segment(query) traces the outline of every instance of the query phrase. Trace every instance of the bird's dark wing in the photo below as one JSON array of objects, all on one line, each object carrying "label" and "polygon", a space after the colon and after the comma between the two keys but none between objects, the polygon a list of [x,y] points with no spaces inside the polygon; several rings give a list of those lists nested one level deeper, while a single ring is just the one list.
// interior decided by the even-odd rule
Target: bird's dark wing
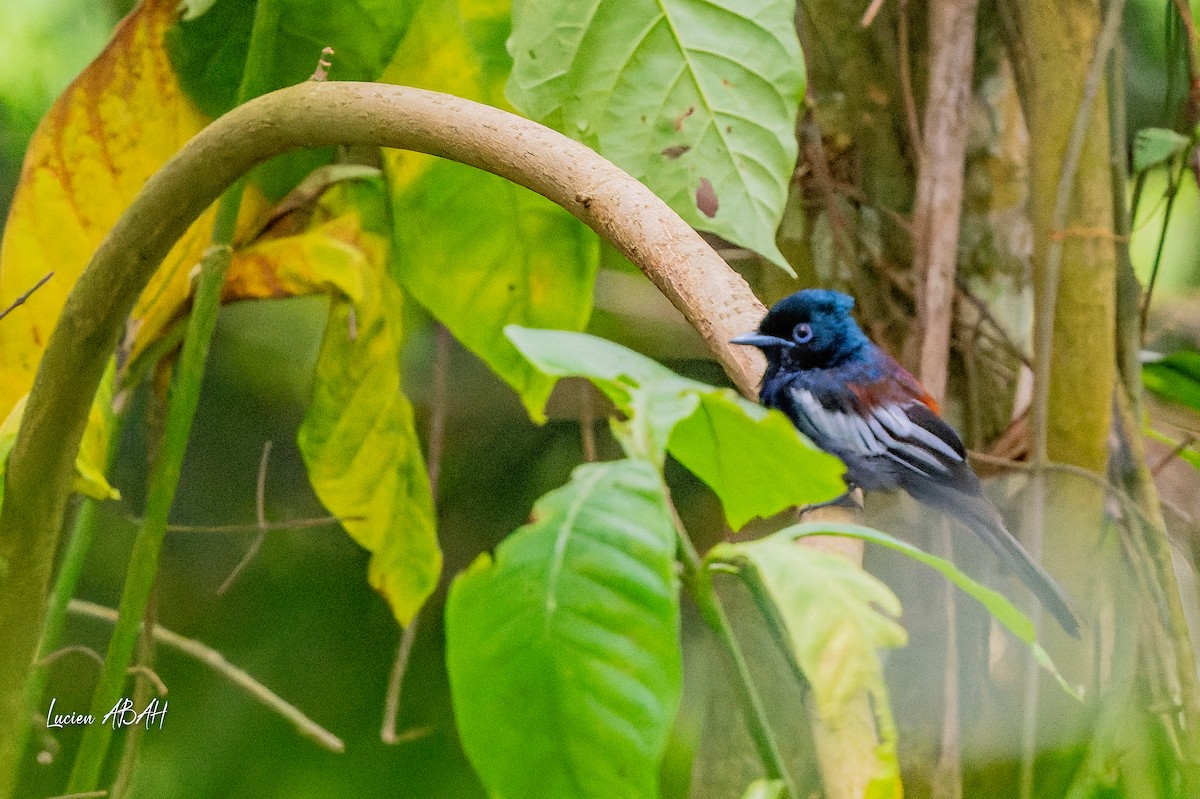
[{"label": "bird's dark wing", "polygon": [[821,398],[807,388],[793,388],[794,408],[810,429],[805,431],[821,447],[842,456],[884,458],[916,476],[938,481],[952,480],[959,475],[965,463],[965,450],[957,434],[926,405],[916,400],[879,402],[869,406],[864,403],[832,400],[828,396]]}]

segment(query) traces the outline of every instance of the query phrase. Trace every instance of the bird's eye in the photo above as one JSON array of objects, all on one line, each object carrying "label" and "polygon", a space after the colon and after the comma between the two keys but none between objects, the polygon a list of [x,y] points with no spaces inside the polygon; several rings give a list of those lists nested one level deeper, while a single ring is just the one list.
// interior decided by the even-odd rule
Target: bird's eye
[{"label": "bird's eye", "polygon": [[810,323],[801,323],[796,325],[793,331],[793,338],[797,344],[807,344],[813,337],[813,332]]}]

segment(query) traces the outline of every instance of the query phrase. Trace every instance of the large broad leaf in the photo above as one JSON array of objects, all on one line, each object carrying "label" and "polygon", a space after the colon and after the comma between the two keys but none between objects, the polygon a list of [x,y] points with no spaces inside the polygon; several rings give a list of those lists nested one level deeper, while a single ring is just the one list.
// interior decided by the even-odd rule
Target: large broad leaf
[{"label": "large broad leaf", "polygon": [[791,272],[774,241],[797,156],[795,121],[804,89],[803,59],[794,26],[795,3],[787,0],[684,0],[572,3],[555,0],[530,0],[516,6],[511,44],[514,64],[507,95],[519,110],[591,146],[646,184],[693,225],[750,248]]},{"label": "large broad leaf", "polygon": [[[147,0],[117,28],[108,46],[61,95],[44,118],[29,145],[0,248],[0,307],[4,307],[52,270],[55,275],[0,325],[0,416],[10,417],[16,402],[29,391],[40,358],[66,298],[97,246],[147,178],[209,120],[184,96],[162,48],[163,36],[177,16],[174,0]],[[212,211],[204,214],[174,246],[140,298],[132,315],[125,352],[133,355],[156,337],[186,303],[190,272],[209,244]],[[93,411],[77,465],[84,478],[76,485],[94,496],[110,495],[103,478],[107,433],[102,414]],[[257,212],[257,194],[244,203],[244,221]]]},{"label": "large broad leaf", "polygon": [[453,582],[447,605],[447,658],[456,718],[466,752],[492,796],[508,799],[617,799],[657,797],[657,774],[679,701],[681,682],[678,593],[674,571],[675,532],[660,476],[651,464],[628,460],[579,467],[568,485],[545,496],[534,508],[533,521],[498,546],[494,561],[485,554]]},{"label": "large broad leaf", "polygon": [[628,451],[659,463],[668,451],[712,488],[722,502],[730,524],[738,529],[754,516],[769,516],[794,505],[826,501],[845,491],[842,462],[810,445],[781,413],[750,403],[733,392],[680,377],[656,362],[615,343],[584,334],[510,327],[505,332],[527,359],[547,375],[586,377],[602,390],[628,418],[615,428]]},{"label": "large broad leaf", "polygon": [[698,409],[674,428],[669,444],[670,453],[716,492],[721,499],[730,525],[736,530],[756,516],[768,516],[794,505],[822,502],[846,492],[842,462],[807,443],[782,413],[751,404],[729,392],[710,392],[702,395]]},{"label": "large broad leaf", "polygon": [[[430,488],[409,401],[401,391],[400,364],[401,329],[399,292],[387,270],[387,238],[379,233],[358,229],[358,213],[352,211],[301,237],[279,243],[309,257],[285,258],[264,243],[259,252],[298,285],[311,280],[310,291],[333,291],[329,317],[317,365],[312,400],[297,436],[310,480],[321,502],[339,518],[349,534],[372,553],[369,582],[386,597],[399,623],[407,625],[436,586],[441,566]],[[331,205],[355,205],[370,210],[373,187],[365,184],[357,189],[358,203],[331,201]],[[310,240],[312,251],[293,245]],[[253,263],[254,250],[244,255],[244,261]],[[275,283],[288,282],[277,276]]]},{"label": "large broad leaf", "polygon": [[[887,587],[844,557],[796,545],[790,539],[777,535],[749,543],[720,544],[711,550],[705,561],[737,570],[784,639],[800,669],[812,687],[817,713],[830,731],[828,744],[841,752],[874,758],[869,766],[872,777],[866,795],[874,797],[901,797],[895,732],[878,650],[906,644],[906,631],[893,619],[900,614],[900,602]],[[869,723],[858,723],[854,707],[867,694],[875,711],[877,729]]]},{"label": "large broad leaf", "polygon": [[[402,286],[517,392],[531,412],[539,415],[553,383],[523,360],[501,332],[510,323],[575,330],[585,327],[591,310],[592,286],[599,259],[596,236],[562,208],[508,181],[466,166],[421,155],[389,151],[386,160],[393,185],[397,263]],[[451,93],[503,107],[502,87],[510,65],[503,45],[508,31],[508,5],[474,0],[428,0],[424,1],[383,80]]]},{"label": "large broad leaf", "polygon": [[[54,270],[54,277],[30,297],[25,307],[0,324],[0,413],[6,414],[31,387],[35,369],[67,296],[99,243],[148,177],[208,120],[182,93],[161,45],[164,34],[175,18],[175,0],[149,0],[119,26],[107,48],[53,104],[30,143],[0,250],[0,308]],[[147,288],[133,314],[133,327],[145,328],[144,319],[156,303],[172,303],[187,294],[189,271],[208,245],[212,217],[210,211],[176,244]]]}]

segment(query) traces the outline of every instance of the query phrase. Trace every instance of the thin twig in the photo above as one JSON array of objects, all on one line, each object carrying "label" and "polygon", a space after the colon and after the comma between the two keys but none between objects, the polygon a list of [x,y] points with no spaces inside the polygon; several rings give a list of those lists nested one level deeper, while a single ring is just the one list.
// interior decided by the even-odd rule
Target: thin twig
[{"label": "thin twig", "polygon": [[431,491],[436,504],[440,475],[446,423],[448,413],[447,404],[449,400],[448,380],[449,364],[452,336],[444,324],[436,323],[434,329],[434,355],[432,371],[432,386],[427,438],[427,470]]},{"label": "thin twig", "polygon": [[1187,167],[1187,159],[1181,159],[1176,175],[1167,168],[1168,187],[1165,196],[1165,208],[1162,226],[1160,230],[1154,259],[1144,293],[1140,317],[1140,339],[1145,340],[1149,317],[1149,311],[1157,282],[1174,205],[1183,181],[1183,174]]},{"label": "thin twig", "polygon": [[[230,663],[220,652],[196,640],[187,638],[157,624],[153,628],[153,635],[160,643],[173,648],[210,667],[242,689],[252,697],[290,722],[302,736],[308,738],[329,751],[340,753],[344,752],[344,744],[340,739],[310,719],[305,714],[263,685],[246,672]],[[69,606],[70,613],[114,623],[118,618],[116,610],[83,600],[72,599]]]},{"label": "thin twig", "polygon": [[400,745],[424,738],[433,733],[437,728],[433,725],[426,725],[418,727],[414,727],[396,735],[390,743],[394,745]]},{"label": "thin twig", "polygon": [[1174,0],[1174,7],[1184,28],[1185,34],[1185,49],[1187,56],[1189,79],[1188,112],[1189,125],[1194,125],[1200,118],[1200,54],[1197,47],[1197,30],[1190,5],[1187,0]]},{"label": "thin twig", "polygon": [[59,795],[54,797],[50,797],[50,799],[101,799],[108,796],[108,791],[102,790],[96,790]]},{"label": "thin twig", "polygon": [[397,733],[402,688],[418,626],[419,614],[403,629],[397,653],[390,676],[385,701],[384,719],[380,735],[384,744],[395,745],[403,740],[412,740],[406,736],[411,732]]},{"label": "thin twig", "polygon": [[595,462],[597,458],[595,427],[595,415],[594,400],[591,383],[582,382],[580,392],[580,423],[581,446],[583,457],[586,462]]},{"label": "thin twig", "polygon": [[84,645],[71,645],[60,648],[38,660],[37,665],[40,667],[46,667],[51,665],[63,657],[69,654],[83,654],[88,656],[98,664],[103,666],[104,658],[94,649]]},{"label": "thin twig", "polygon": [[1150,470],[1150,474],[1154,477],[1158,477],[1163,470],[1184,451],[1190,447],[1196,440],[1196,435],[1192,433],[1186,433],[1183,439],[1167,454],[1154,466]]},{"label": "thin twig", "polygon": [[52,271],[43,276],[34,286],[18,297],[8,306],[2,311],[0,311],[0,321],[18,307],[22,305],[28,300],[30,296],[48,281],[55,273]]},{"label": "thin twig", "polygon": [[272,442],[268,440],[264,444],[257,475],[255,505],[258,534],[242,558],[218,589],[216,593],[219,597],[224,594],[259,551],[265,540],[267,529],[267,522],[265,516],[265,483],[269,458],[272,447]]},{"label": "thin twig", "polygon": [[884,0],[872,0],[860,21],[861,27],[866,28],[870,27],[878,13],[883,6]]},{"label": "thin twig", "polygon": [[847,233],[849,225],[837,204],[837,190],[829,166],[824,147],[822,130],[811,110],[805,117],[802,124],[805,160],[810,167],[814,183],[820,195],[833,231],[834,249],[847,270],[853,270],[856,261],[853,245]]},{"label": "thin twig", "polygon": [[128,673],[141,676],[152,685],[159,696],[165,695],[169,693],[168,689],[164,682],[154,670],[145,665],[135,664],[128,669]]},{"label": "thin twig", "polygon": [[899,79],[906,120],[917,169],[920,169],[923,150],[923,137],[920,129],[919,116],[913,88],[910,55],[908,0],[900,0],[897,24],[899,68]]},{"label": "thin twig", "polygon": [[[1140,507],[1127,492],[1111,483],[1106,476],[1077,465],[1047,461],[1042,467],[1043,471],[1057,472],[1075,476],[1093,483],[1116,496],[1130,507],[1144,524],[1153,531],[1169,539],[1169,533],[1160,525],[1155,523]],[[1037,465],[1028,461],[1019,461],[975,451],[970,451],[969,458],[973,461],[1011,468],[1015,470],[1031,473],[1039,472]]]},{"label": "thin twig", "polygon": [[[427,472],[431,494],[436,508],[449,400],[449,370],[452,338],[449,330],[442,323],[434,323],[434,354],[432,368],[432,386],[427,437]],[[397,732],[403,686],[418,628],[420,610],[403,630],[386,689],[384,711],[380,737],[385,744],[395,745],[412,740],[414,731]]]},{"label": "thin twig", "polygon": [[[271,522],[264,525],[260,525],[256,523],[242,523],[218,525],[200,525],[172,524],[167,527],[168,532],[205,533],[221,534],[250,532],[256,530],[275,531],[330,526],[351,521],[362,521],[364,517],[358,516],[346,517],[342,519],[336,517],[328,516],[323,517],[296,519]],[[133,522],[138,521],[136,517],[130,517]]]}]

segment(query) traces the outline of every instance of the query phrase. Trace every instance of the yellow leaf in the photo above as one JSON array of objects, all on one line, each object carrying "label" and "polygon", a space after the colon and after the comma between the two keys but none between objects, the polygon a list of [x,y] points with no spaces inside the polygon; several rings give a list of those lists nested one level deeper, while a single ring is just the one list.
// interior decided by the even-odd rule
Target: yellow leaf
[{"label": "yellow leaf", "polygon": [[356,303],[363,299],[364,260],[383,256],[377,237],[362,232],[357,213],[347,213],[297,235],[262,240],[234,253],[223,290],[222,301],[279,298],[320,293],[339,295]]},{"label": "yellow leaf", "polygon": [[387,271],[389,243],[384,236],[363,229],[361,215],[344,200],[343,185],[324,196],[314,212],[313,225],[306,233],[263,239],[234,254],[222,297],[226,301],[325,293],[333,298],[315,376],[312,399],[297,437],[313,489],[324,506],[337,517],[352,538],[372,553],[368,569],[369,583],[385,597],[399,623],[407,625],[436,586],[441,567],[431,492],[409,401],[402,392],[399,374],[401,331],[399,290]]},{"label": "yellow leaf", "polygon": [[[118,26],[106,48],[57,99],[31,139],[0,247],[0,308],[6,305],[52,270],[55,276],[0,325],[0,413],[7,413],[31,388],[38,363],[69,292],[102,240],[149,176],[209,121],[182,92],[163,44],[165,33],[177,20],[177,0],[146,0]],[[208,246],[212,222],[211,209],[176,244],[144,291],[132,315],[131,334],[136,337],[125,345],[132,358],[153,340],[185,309],[190,286],[189,274]],[[103,478],[107,428],[93,412],[80,454],[85,493],[97,495],[110,490]],[[242,206],[242,226],[259,212],[264,201],[252,192]]]},{"label": "yellow leaf", "polygon": [[[400,624],[408,625],[437,584],[441,566],[432,496],[410,405],[401,388],[399,369],[401,339],[400,294],[387,271],[387,241],[381,236],[361,230],[357,213],[348,213],[324,224],[308,236],[294,237],[297,256],[275,261],[281,272],[298,271],[275,279],[335,288],[314,382],[313,398],[297,437],[313,488],[323,505],[339,518],[349,535],[372,553],[368,574],[371,585],[383,594]],[[271,249],[266,243],[253,250]]]},{"label": "yellow leaf", "polygon": [[[100,242],[146,179],[208,120],[182,94],[162,44],[163,33],[175,21],[175,0],[148,0],[119,26],[108,46],[60,96],[42,122],[30,143],[0,250],[0,308],[52,270],[56,276],[0,327],[0,409],[8,409],[31,387],[35,369],[69,291]],[[172,252],[144,294],[136,315],[142,317],[153,298],[185,291],[187,273],[206,245],[205,233],[195,228]],[[208,219],[196,227],[208,229]]]}]

